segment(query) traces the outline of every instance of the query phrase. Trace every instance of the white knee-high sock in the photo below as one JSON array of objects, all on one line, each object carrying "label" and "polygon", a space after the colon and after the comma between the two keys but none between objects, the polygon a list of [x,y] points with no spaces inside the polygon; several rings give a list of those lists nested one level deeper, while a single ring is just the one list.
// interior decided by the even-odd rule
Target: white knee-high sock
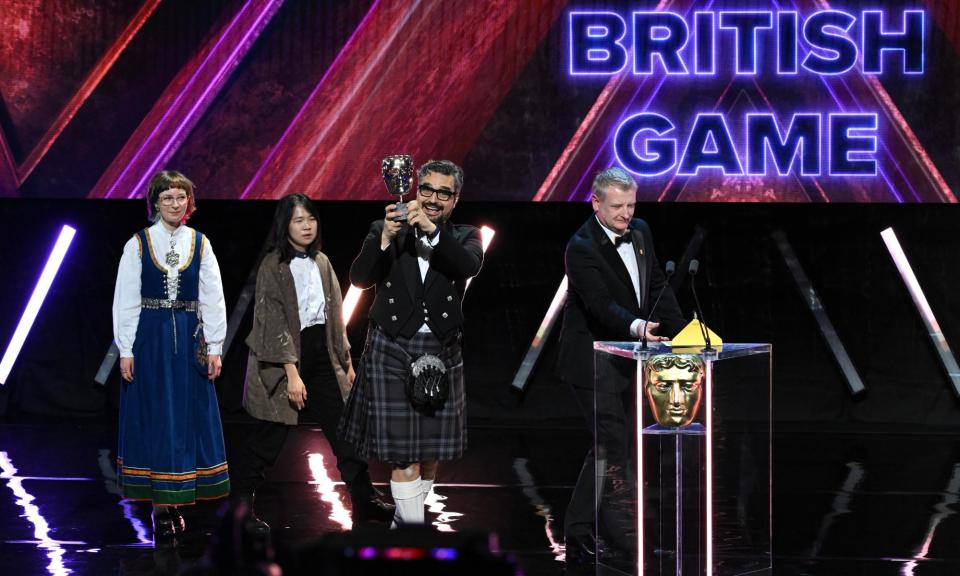
[{"label": "white knee-high sock", "polygon": [[424,520],[424,496],[421,477],[417,477],[414,481],[406,482],[390,481],[392,495],[396,504],[394,522],[391,527],[401,524],[422,524]]},{"label": "white knee-high sock", "polygon": [[429,497],[432,487],[434,483],[434,480],[421,479],[421,484],[422,490],[425,499]]}]

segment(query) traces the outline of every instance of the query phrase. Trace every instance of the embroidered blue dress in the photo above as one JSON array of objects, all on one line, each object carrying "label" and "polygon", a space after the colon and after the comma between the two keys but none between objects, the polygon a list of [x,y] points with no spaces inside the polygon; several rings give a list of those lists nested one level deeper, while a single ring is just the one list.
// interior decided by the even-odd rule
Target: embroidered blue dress
[{"label": "embroidered blue dress", "polygon": [[145,230],[141,230],[137,236],[140,245],[142,305],[133,348],[135,365],[133,382],[123,382],[121,392],[118,460],[123,493],[126,498],[152,501],[156,504],[192,504],[195,500],[220,498],[229,494],[229,482],[222,429],[214,386],[207,378],[205,365],[200,363],[197,342],[202,330],[198,316],[200,264],[205,236],[194,231],[189,255],[179,269],[179,280],[176,300],[169,300],[167,273],[157,261],[155,251]]}]

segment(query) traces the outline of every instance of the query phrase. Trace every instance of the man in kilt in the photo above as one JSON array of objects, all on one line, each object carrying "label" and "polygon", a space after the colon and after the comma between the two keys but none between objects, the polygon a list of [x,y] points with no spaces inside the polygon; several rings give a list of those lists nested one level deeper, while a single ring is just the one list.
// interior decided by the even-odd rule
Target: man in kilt
[{"label": "man in kilt", "polygon": [[[354,445],[361,456],[377,458],[392,465],[391,491],[396,503],[395,524],[424,523],[424,501],[437,475],[438,461],[460,458],[466,446],[465,390],[461,343],[463,319],[461,303],[467,280],[479,272],[483,259],[480,230],[472,226],[452,224],[449,219],[462,191],[463,173],[459,166],[447,160],[430,160],[418,170],[417,198],[407,204],[407,219],[403,221],[395,203],[386,206],[384,219],[372,223],[361,250],[350,269],[351,282],[364,290],[376,285],[376,296],[369,313],[369,329],[356,380],[348,398],[340,428],[342,438]],[[411,404],[412,363],[421,367],[428,358],[436,368],[440,359],[445,385],[438,386],[444,401],[428,406]]]}]

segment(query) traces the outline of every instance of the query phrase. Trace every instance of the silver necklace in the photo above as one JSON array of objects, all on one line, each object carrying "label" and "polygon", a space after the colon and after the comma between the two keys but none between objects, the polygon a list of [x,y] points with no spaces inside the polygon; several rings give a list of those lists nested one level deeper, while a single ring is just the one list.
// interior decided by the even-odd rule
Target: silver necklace
[{"label": "silver necklace", "polygon": [[174,251],[175,245],[175,239],[171,234],[169,251],[165,254],[165,263],[171,268],[175,268],[178,266],[180,259],[178,254]]}]

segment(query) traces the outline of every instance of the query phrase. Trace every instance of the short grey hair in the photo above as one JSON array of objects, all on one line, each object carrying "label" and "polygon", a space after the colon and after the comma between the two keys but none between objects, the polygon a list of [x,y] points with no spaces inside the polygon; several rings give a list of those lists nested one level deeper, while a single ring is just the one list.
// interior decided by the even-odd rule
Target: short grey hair
[{"label": "short grey hair", "polygon": [[447,160],[429,160],[419,168],[417,174],[418,180],[423,179],[428,173],[432,172],[448,176],[452,176],[454,180],[455,192],[459,193],[462,189],[464,177],[463,170],[457,165],[451,161]]},{"label": "short grey hair", "polygon": [[611,167],[597,173],[592,184],[592,193],[602,200],[605,196],[606,188],[611,185],[624,190],[637,189],[637,183],[630,173],[619,167]]}]

